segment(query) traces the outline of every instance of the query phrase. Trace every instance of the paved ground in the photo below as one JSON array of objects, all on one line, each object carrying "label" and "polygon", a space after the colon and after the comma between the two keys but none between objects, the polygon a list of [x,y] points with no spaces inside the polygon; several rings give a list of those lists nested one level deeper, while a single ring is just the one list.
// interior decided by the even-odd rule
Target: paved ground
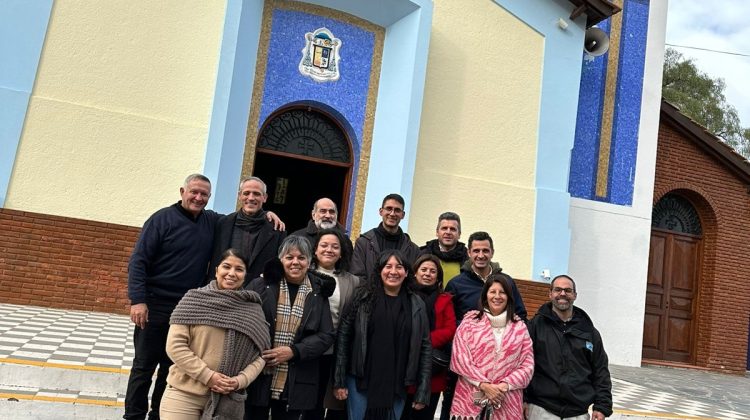
[{"label": "paved ground", "polygon": [[[128,370],[132,362],[133,352],[131,340],[133,326],[125,316],[13,305],[0,304],[0,410],[2,419],[112,418],[121,417]],[[611,366],[616,419],[638,419],[711,418],[733,420],[750,419],[750,377],[731,376],[692,370],[658,367],[633,367]]]}]

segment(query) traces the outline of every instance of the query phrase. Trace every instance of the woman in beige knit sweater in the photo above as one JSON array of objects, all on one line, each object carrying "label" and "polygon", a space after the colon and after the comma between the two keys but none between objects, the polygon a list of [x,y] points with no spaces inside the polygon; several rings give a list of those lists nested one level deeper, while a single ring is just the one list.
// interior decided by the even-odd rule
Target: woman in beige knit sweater
[{"label": "woman in beige knit sweater", "polygon": [[163,396],[160,409],[160,417],[165,420],[230,419],[243,419],[245,388],[257,377],[266,364],[259,354],[270,347],[268,328],[260,304],[260,298],[257,293],[241,289],[245,277],[246,261],[235,249],[229,249],[222,256],[221,262],[216,269],[216,278],[207,286],[189,291],[176,307],[171,319],[167,343],[167,353],[174,362],[167,378],[168,386]]}]

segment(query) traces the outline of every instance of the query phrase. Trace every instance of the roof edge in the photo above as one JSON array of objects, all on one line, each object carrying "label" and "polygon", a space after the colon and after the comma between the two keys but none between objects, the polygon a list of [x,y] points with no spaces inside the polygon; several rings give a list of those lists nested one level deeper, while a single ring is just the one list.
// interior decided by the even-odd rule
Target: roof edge
[{"label": "roof edge", "polygon": [[684,114],[674,105],[663,99],[662,98],[661,109],[661,116],[669,122],[681,133],[711,155],[717,158],[746,183],[750,184],[750,162],[728,145],[720,138]]}]

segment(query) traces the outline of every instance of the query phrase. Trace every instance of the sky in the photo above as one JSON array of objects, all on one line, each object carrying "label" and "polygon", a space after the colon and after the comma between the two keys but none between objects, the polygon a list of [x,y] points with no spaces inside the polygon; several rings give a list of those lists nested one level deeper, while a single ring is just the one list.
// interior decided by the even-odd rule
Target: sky
[{"label": "sky", "polygon": [[723,78],[726,85],[725,95],[728,103],[736,107],[743,127],[750,127],[750,0],[669,0],[667,22],[666,43],[744,54],[746,57],[673,47],[687,58],[691,58],[699,69],[713,78]]}]

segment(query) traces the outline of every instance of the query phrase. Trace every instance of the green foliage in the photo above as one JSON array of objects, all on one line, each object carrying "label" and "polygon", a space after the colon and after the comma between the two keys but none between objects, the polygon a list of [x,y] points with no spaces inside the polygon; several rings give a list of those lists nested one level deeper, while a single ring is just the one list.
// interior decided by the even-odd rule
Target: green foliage
[{"label": "green foliage", "polygon": [[750,128],[742,127],[736,108],[726,102],[724,81],[720,78],[712,78],[698,69],[691,59],[687,59],[674,49],[668,47],[666,51],[663,71],[662,94],[663,98],[676,106],[685,114],[723,140],[746,158],[750,157]]}]

